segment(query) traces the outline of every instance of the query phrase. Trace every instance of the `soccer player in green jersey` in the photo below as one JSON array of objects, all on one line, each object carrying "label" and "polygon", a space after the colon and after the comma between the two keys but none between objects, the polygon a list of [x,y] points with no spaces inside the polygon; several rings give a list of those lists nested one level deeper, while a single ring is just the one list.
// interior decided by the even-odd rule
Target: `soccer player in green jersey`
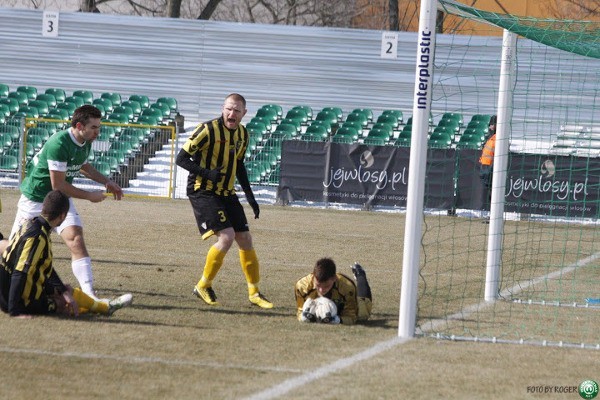
[{"label": "soccer player in green jersey", "polygon": [[115,200],[120,200],[123,194],[121,187],[95,169],[88,161],[92,143],[99,136],[101,121],[101,113],[95,106],[83,105],[75,110],[71,122],[71,128],[53,134],[28,164],[26,176],[20,187],[22,194],[18,203],[18,209],[11,233],[11,237],[17,232],[21,224],[39,215],[42,209],[42,203],[47,193],[53,190],[59,190],[71,198],[69,211],[65,220],[56,229],[70,250],[71,254],[72,270],[84,293],[97,299],[93,286],[92,263],[84,241],[82,222],[73,202],[72,198],[84,199],[96,203],[105,200],[105,192],[101,190],[84,190],[73,186],[73,179],[79,173],[105,186],[106,190],[112,193]]},{"label": "soccer player in green jersey", "polygon": [[243,161],[249,138],[248,132],[241,122],[247,111],[244,97],[235,93],[227,96],[224,102],[221,117],[199,124],[195,129],[177,156],[177,165],[189,171],[187,191],[201,236],[203,240],[216,235],[216,243],[211,246],[206,257],[203,274],[192,292],[209,305],[218,305],[212,283],[223,263],[224,258],[234,241],[238,244],[240,263],[247,282],[250,302],[262,308],[268,309],[273,307],[272,303],[261,294],[258,287],[259,279],[259,262],[252,241],[246,216],[234,189],[234,182],[236,177],[253,211],[255,218],[259,218],[259,206],[254,197]]}]

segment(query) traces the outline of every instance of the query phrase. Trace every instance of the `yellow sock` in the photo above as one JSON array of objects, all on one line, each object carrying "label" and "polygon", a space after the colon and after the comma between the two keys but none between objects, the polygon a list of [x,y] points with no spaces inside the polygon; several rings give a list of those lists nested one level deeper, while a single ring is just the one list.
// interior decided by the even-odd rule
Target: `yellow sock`
[{"label": "yellow sock", "polygon": [[77,303],[79,307],[79,312],[82,313],[87,313],[87,312],[103,314],[108,314],[109,307],[107,303],[101,302],[96,301],[78,288],[73,289],[73,296]]},{"label": "yellow sock", "polygon": [[248,284],[248,288],[249,296],[253,296],[259,292],[258,286],[257,285],[260,279],[259,268],[259,262],[254,249],[248,250],[241,250],[240,248],[239,253],[241,266]]},{"label": "yellow sock", "polygon": [[213,245],[209,250],[207,254],[204,268],[202,277],[196,286],[203,288],[210,287],[212,283],[223,263],[224,258],[226,253],[222,252],[217,248]]}]

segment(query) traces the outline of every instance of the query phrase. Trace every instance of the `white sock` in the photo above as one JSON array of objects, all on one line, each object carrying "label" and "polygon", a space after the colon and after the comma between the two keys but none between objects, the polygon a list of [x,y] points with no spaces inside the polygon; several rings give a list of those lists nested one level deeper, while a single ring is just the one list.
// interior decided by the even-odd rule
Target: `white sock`
[{"label": "white sock", "polygon": [[79,283],[81,290],[88,295],[96,300],[97,300],[96,296],[93,289],[93,278],[91,261],[91,257],[85,257],[77,260],[72,261],[72,271]]}]

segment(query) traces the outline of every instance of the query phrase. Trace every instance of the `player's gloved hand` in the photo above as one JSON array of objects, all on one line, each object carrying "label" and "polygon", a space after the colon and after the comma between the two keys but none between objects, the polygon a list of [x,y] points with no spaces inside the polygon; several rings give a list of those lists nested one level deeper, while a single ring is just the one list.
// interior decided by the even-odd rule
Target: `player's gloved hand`
[{"label": "player's gloved hand", "polygon": [[335,324],[339,324],[341,321],[338,315],[337,315],[334,317],[331,316],[331,313],[328,312],[325,317],[325,318],[320,319],[319,322],[324,323]]},{"label": "player's gloved hand", "polygon": [[301,321],[304,322],[317,322],[317,319],[315,314],[315,310],[316,304],[314,300],[310,298],[305,301],[305,302],[303,306],[301,317]]},{"label": "player's gloved hand", "polygon": [[258,203],[257,203],[253,194],[252,191],[247,191],[245,192],[246,198],[253,211],[255,219],[259,219],[260,209]]},{"label": "player's gloved hand", "polygon": [[221,171],[223,167],[217,167],[217,168],[209,170],[208,169],[204,170],[202,174],[201,175],[202,177],[211,181],[216,184],[225,174],[221,172]]}]

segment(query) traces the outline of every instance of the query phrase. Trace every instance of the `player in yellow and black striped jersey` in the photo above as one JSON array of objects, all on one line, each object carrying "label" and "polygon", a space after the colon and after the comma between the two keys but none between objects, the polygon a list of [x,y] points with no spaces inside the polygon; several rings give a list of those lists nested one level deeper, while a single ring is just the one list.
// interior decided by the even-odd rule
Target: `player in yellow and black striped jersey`
[{"label": "player in yellow and black striped jersey", "polygon": [[217,239],[207,254],[201,279],[194,288],[194,294],[210,305],[218,305],[212,285],[213,281],[222,265],[224,258],[234,241],[238,244],[240,262],[247,282],[250,302],[262,308],[272,308],[273,304],[261,294],[258,287],[259,279],[259,263],[253,245],[247,219],[234,187],[236,177],[243,190],[246,198],[254,213],[255,219],[259,218],[260,209],[252,191],[243,160],[248,143],[248,133],[241,121],[247,111],[245,98],[236,92],[227,96],[222,107],[222,115],[218,118],[199,124],[194,130],[177,156],[176,164],[189,171],[187,191],[201,236],[206,239],[214,235]]},{"label": "player in yellow and black striped jersey", "polygon": [[0,309],[12,316],[26,316],[57,313],[76,316],[81,312],[89,312],[111,314],[115,310],[131,303],[131,295],[123,296],[109,302],[97,301],[78,289],[73,289],[63,283],[53,267],[52,247],[50,237],[51,231],[62,223],[66,217],[70,206],[69,198],[58,190],[52,190],[46,196],[43,203],[41,215],[29,220],[12,236],[0,259]]}]

